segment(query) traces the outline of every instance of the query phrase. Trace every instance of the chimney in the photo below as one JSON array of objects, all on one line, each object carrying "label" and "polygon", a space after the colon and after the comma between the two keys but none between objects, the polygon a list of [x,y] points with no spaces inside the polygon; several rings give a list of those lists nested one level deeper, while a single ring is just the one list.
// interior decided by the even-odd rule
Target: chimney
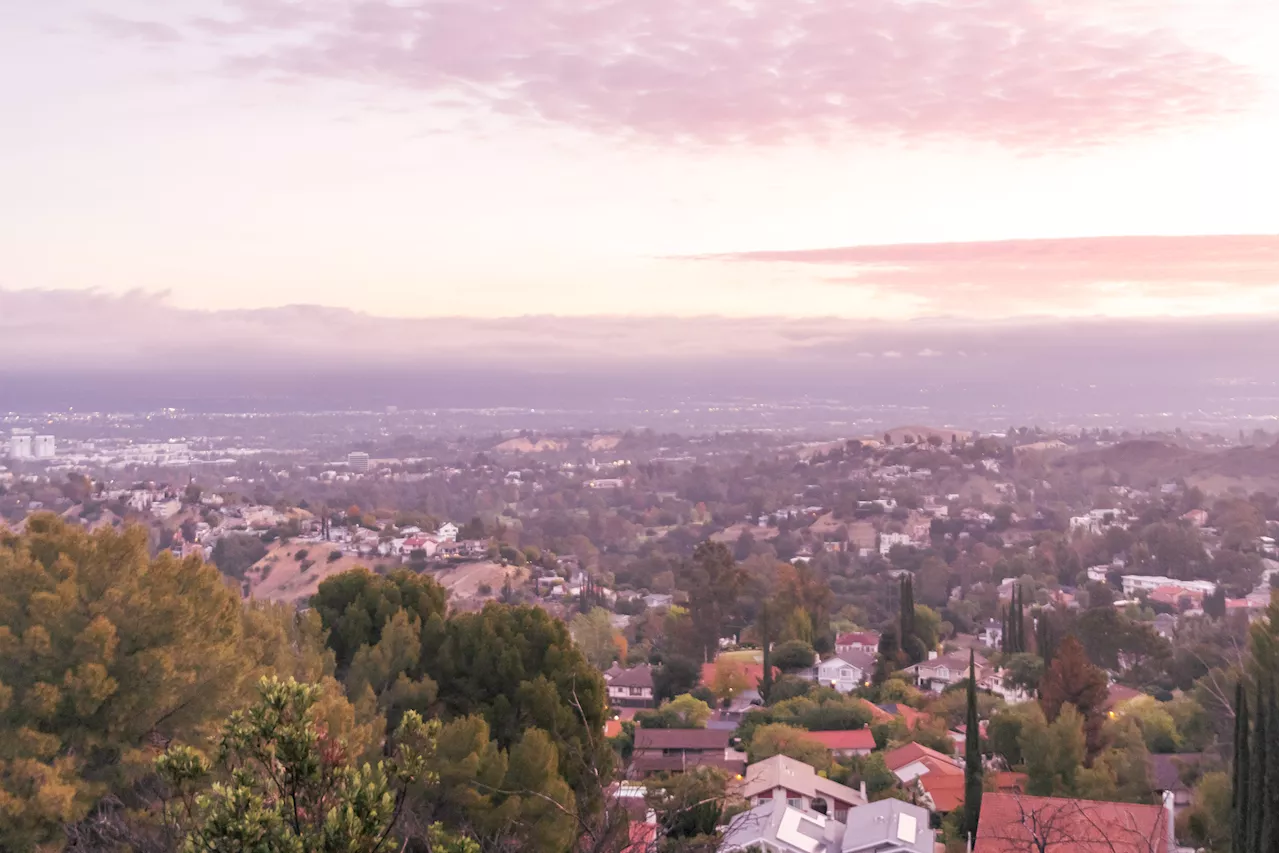
[{"label": "chimney", "polygon": [[645,824],[656,824],[657,820],[656,811],[652,809],[647,809],[645,816]]},{"label": "chimney", "polygon": [[1176,851],[1178,847],[1175,835],[1174,794],[1172,791],[1162,791],[1162,803],[1167,823],[1168,847],[1169,851]]},{"label": "chimney", "polygon": [[859,783],[859,790],[861,795],[865,802],[869,802],[867,793],[867,789],[865,779]]}]

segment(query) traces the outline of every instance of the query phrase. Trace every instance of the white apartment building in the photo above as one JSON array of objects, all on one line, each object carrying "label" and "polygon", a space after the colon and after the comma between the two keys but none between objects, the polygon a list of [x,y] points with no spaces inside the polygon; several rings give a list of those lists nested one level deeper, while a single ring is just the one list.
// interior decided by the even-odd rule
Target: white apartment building
[{"label": "white apartment building", "polygon": [[1198,592],[1206,595],[1210,595],[1216,592],[1217,585],[1211,582],[1194,580],[1180,580],[1162,576],[1122,575],[1122,588],[1126,596],[1130,596],[1139,591],[1152,591],[1161,587],[1174,587],[1192,592]]},{"label": "white apartment building", "polygon": [[55,437],[51,435],[35,435],[32,444],[32,457],[38,459],[48,459],[52,458],[56,455],[55,442]]}]

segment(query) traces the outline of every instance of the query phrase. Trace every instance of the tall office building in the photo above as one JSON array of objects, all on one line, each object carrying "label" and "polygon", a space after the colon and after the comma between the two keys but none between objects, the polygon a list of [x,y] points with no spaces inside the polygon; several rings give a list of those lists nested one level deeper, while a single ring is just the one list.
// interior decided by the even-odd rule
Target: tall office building
[{"label": "tall office building", "polygon": [[9,445],[9,458],[14,459],[28,459],[32,458],[32,441],[33,437],[30,430],[26,430],[12,429]]},{"label": "tall office building", "polygon": [[48,459],[52,458],[56,455],[55,444],[55,437],[51,435],[35,435],[32,445],[32,457],[38,459]]},{"label": "tall office building", "polygon": [[370,461],[368,453],[362,452],[350,452],[347,458],[348,465],[353,471],[362,472],[369,471]]}]

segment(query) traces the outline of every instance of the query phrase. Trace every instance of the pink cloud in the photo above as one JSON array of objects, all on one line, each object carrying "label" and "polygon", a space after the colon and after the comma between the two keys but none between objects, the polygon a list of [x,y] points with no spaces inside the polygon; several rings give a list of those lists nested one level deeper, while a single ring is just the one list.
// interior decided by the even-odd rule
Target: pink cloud
[{"label": "pink cloud", "polygon": [[495,111],[650,141],[746,142],[768,144],[794,139],[836,139],[871,133],[992,140],[1022,149],[1076,147],[1182,125],[1243,108],[1257,95],[1258,82],[1249,70],[1181,42],[1171,31],[1126,15],[1103,25],[1064,4],[1039,4],[1017,0],[746,0],[612,0],[482,0],[404,4],[366,0],[233,0],[233,17],[192,21],[205,36],[228,39],[236,68],[314,78],[357,80],[432,93],[462,93]]},{"label": "pink cloud", "polygon": [[1249,293],[1273,293],[1280,276],[1280,238],[1275,235],[1204,235],[1196,236],[1138,236],[859,246],[807,250],[761,251],[695,256],[688,260],[792,264],[822,268],[831,283],[865,285],[913,294],[930,300],[935,308],[956,308],[972,304],[1008,305],[1010,301],[1034,300],[1047,310],[1070,301],[1079,304],[1117,291],[1139,296],[1173,300],[1216,293],[1226,297]]}]

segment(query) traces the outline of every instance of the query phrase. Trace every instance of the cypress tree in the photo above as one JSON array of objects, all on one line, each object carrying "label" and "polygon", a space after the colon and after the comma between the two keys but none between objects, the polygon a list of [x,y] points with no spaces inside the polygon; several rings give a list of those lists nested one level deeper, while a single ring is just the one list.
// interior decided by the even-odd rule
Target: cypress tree
[{"label": "cypress tree", "polygon": [[1253,853],[1270,853],[1274,845],[1269,850],[1263,846],[1263,826],[1266,811],[1276,809],[1276,804],[1266,802],[1265,795],[1266,764],[1267,758],[1265,696],[1260,678],[1257,683],[1254,707],[1254,720],[1249,758],[1250,762],[1249,777],[1247,827],[1247,849]]},{"label": "cypress tree", "polygon": [[1272,694],[1268,703],[1265,732],[1257,736],[1265,742],[1266,751],[1264,757],[1265,774],[1263,783],[1265,807],[1262,820],[1261,839],[1261,850],[1275,850],[1280,832],[1280,751],[1277,747],[1280,742],[1280,708],[1278,708],[1276,697]]},{"label": "cypress tree", "polygon": [[1247,853],[1248,799],[1249,783],[1248,716],[1245,685],[1241,680],[1236,687],[1235,722],[1233,745],[1232,833],[1231,853]]},{"label": "cypress tree", "polygon": [[980,752],[974,653],[971,648],[969,680],[967,687],[966,731],[965,736],[965,769],[963,830],[971,844],[977,832],[983,789],[983,771]]},{"label": "cypress tree", "polygon": [[1001,638],[1000,643],[1001,651],[1006,654],[1009,652],[1009,640],[1010,636],[1009,617],[1008,610],[1002,606],[1000,611],[1001,625]]},{"label": "cypress tree", "polygon": [[760,692],[762,698],[767,704],[772,687],[773,681],[771,657],[771,635],[768,602],[762,602],[759,616],[763,655],[763,672],[760,684]]}]

